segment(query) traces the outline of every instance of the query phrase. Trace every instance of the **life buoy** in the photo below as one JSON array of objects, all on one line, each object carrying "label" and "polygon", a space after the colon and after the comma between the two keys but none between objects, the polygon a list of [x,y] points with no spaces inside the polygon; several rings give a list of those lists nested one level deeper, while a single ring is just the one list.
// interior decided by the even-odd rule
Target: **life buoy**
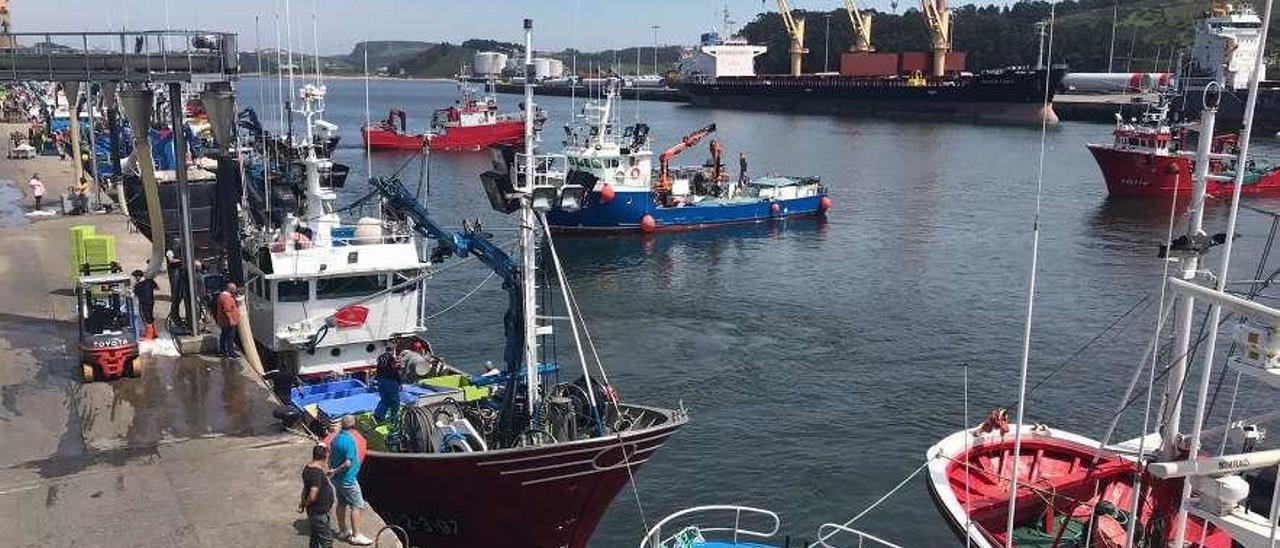
[{"label": "life buoy", "polygon": [[639,178],[641,173],[638,167],[633,167],[630,173],[630,177],[634,179],[638,179]]}]

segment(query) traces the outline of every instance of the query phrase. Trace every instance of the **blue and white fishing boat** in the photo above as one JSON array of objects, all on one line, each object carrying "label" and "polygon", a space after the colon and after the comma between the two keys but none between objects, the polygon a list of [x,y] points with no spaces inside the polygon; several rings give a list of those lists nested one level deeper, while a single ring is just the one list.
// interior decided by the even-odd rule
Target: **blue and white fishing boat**
[{"label": "blue and white fishing boat", "polygon": [[701,228],[732,223],[759,222],[794,217],[823,215],[832,205],[826,188],[817,177],[771,176],[748,178],[743,174],[732,180],[721,161],[721,146],[714,139],[710,145],[711,160],[705,165],[675,168],[669,166],[670,160],[716,131],[712,124],[691,133],[658,156],[659,169],[655,173],[648,125],[640,123],[625,127],[620,135],[615,130],[620,127],[615,106],[618,95],[615,83],[605,88],[604,101],[588,103],[583,110],[584,123],[567,126],[563,151],[568,181],[590,189],[581,209],[555,211],[548,214],[548,221],[558,230],[641,230],[645,232]]}]

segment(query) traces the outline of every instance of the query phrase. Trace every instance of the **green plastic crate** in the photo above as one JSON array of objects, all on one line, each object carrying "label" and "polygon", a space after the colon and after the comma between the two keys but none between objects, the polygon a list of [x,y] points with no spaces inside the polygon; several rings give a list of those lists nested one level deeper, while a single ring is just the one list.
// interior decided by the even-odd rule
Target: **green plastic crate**
[{"label": "green plastic crate", "polygon": [[457,374],[455,375],[449,375],[427,378],[418,382],[423,386],[432,386],[450,388],[461,388],[470,384],[469,379],[466,375]]},{"label": "green plastic crate", "polygon": [[85,261],[85,257],[84,238],[95,235],[95,227],[91,225],[76,225],[69,228],[70,238],[70,265],[71,279],[74,281],[79,279],[81,266]]},{"label": "green plastic crate", "polygon": [[82,264],[88,264],[91,272],[101,272],[108,271],[110,265],[117,261],[115,239],[114,235],[91,235],[83,238],[84,255]]}]

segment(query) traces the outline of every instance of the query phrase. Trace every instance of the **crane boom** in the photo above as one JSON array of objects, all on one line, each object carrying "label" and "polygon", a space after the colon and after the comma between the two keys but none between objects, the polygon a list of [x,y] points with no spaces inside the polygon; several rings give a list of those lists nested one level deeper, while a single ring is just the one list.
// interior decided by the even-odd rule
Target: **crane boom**
[{"label": "crane boom", "polygon": [[658,182],[655,191],[660,192],[668,192],[671,188],[671,183],[669,171],[669,163],[672,158],[695,145],[708,135],[716,131],[716,125],[713,123],[694,131],[682,138],[680,142],[663,152],[659,157],[660,172]]},{"label": "crane boom", "polygon": [[932,75],[939,78],[945,74],[946,66],[946,54],[951,48],[951,11],[947,8],[946,0],[921,0],[922,12],[930,31],[932,38],[932,48],[933,58]]},{"label": "crane boom", "polygon": [[871,39],[872,18],[871,14],[865,14],[861,13],[856,4],[855,0],[844,0],[844,4],[854,31],[854,42],[851,51],[864,53],[874,51]]},{"label": "crane boom", "polygon": [[515,421],[515,398],[519,382],[525,378],[520,372],[523,359],[524,314],[521,270],[508,254],[494,243],[480,230],[479,225],[469,226],[465,223],[463,232],[450,233],[431,219],[425,206],[396,178],[371,177],[368,184],[384,198],[384,208],[401,213],[411,223],[413,230],[423,237],[435,240],[438,246],[433,252],[433,260],[452,255],[459,257],[473,256],[492,270],[503,281],[503,288],[508,294],[508,309],[504,316],[506,396],[499,415],[498,426],[502,433],[501,437],[508,443],[519,433]]},{"label": "crane boom", "polygon": [[791,64],[791,76],[798,76],[802,75],[802,56],[810,51],[804,47],[805,35],[805,21],[802,17],[798,19],[794,17],[788,0],[777,0],[780,13],[787,31],[791,39],[789,51]]}]

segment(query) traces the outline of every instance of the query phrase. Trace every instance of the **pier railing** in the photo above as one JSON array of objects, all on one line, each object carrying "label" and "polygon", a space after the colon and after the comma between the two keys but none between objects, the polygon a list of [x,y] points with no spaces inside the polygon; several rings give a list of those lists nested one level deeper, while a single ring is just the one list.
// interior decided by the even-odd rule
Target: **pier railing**
[{"label": "pier railing", "polygon": [[16,81],[147,82],[219,81],[234,77],[239,71],[237,36],[231,33],[184,30],[155,31],[28,33],[0,34],[0,79]]}]

